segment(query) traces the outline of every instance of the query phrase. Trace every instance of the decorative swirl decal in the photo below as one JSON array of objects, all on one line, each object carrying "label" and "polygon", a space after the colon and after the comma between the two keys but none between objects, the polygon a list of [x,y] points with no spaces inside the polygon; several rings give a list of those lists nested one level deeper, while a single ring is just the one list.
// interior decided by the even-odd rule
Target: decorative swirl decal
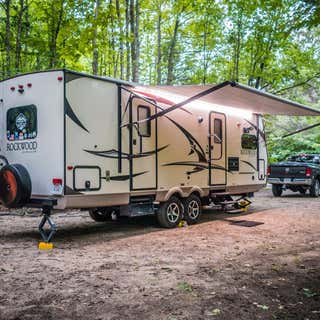
[{"label": "decorative swirl decal", "polygon": [[[138,158],[147,157],[155,154],[167,148],[170,145],[166,145],[162,147],[151,151],[141,152],[143,153],[134,154],[131,156],[130,154],[122,152],[121,155],[123,159]],[[99,151],[89,150],[84,149],[84,151],[97,156],[108,158],[116,158],[116,160],[119,156],[119,151],[114,149],[107,150],[103,151]]]},{"label": "decorative swirl decal", "polygon": [[70,119],[84,130],[89,133],[90,133],[86,128],[81,122],[76,115],[72,109],[67,99],[65,99],[66,114]]},{"label": "decorative swirl decal", "polygon": [[[110,180],[115,181],[124,181],[129,180],[130,176],[131,175],[121,175],[119,176],[112,176],[111,175]],[[132,174],[132,177],[136,177],[144,174],[150,172],[148,171],[142,171],[144,172],[135,173],[137,174]],[[106,179],[106,177],[102,177],[101,179]]]},{"label": "decorative swirl decal", "polygon": [[249,162],[248,161],[240,160],[242,162],[248,165],[256,171],[258,171],[256,167]]},{"label": "decorative swirl decal", "polygon": [[211,169],[221,170],[233,174],[233,173],[234,172],[230,171],[222,166],[218,165],[210,165],[207,163],[199,163],[192,161],[182,161],[178,162],[174,162],[165,164],[162,166],[192,166],[196,168],[191,171],[185,172],[188,174],[196,173],[210,168]]}]

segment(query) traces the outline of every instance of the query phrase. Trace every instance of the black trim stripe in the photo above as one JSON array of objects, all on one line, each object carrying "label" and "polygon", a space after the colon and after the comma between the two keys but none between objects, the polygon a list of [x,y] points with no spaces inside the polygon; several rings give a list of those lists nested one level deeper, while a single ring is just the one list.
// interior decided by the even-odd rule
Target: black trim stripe
[{"label": "black trim stripe", "polygon": [[140,153],[137,154],[133,154],[131,157],[129,153],[121,153],[117,150],[113,149],[109,150],[101,151],[88,150],[84,149],[84,151],[94,155],[97,156],[108,158],[112,158],[117,159],[121,154],[121,157],[124,159],[137,158],[147,157],[155,154],[167,148],[170,145],[166,145],[162,147],[154,150]]},{"label": "black trim stripe", "polygon": [[84,130],[90,133],[88,129],[86,129],[86,128],[78,118],[72,109],[66,97],[65,102],[66,110],[66,114],[70,119]]},{"label": "black trim stripe", "polygon": [[[110,180],[115,181],[125,181],[130,179],[130,175],[121,175],[117,176],[114,176],[110,177]],[[148,173],[148,171],[145,171],[137,173],[131,175],[132,178],[142,175],[146,173]],[[102,177],[101,179],[106,179],[106,177]]]},{"label": "black trim stripe", "polygon": [[250,162],[243,160],[239,160],[242,162],[246,164],[252,168],[256,171],[258,171],[256,167],[252,164]]}]

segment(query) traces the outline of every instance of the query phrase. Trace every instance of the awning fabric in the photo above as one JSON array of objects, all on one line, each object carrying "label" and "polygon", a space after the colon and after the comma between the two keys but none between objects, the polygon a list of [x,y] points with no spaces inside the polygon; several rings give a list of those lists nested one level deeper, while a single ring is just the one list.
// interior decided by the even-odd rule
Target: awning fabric
[{"label": "awning fabric", "polygon": [[[195,100],[196,101],[202,101],[210,104],[242,109],[259,114],[299,116],[320,116],[320,112],[304,105],[292,101],[234,82],[227,81],[218,85],[194,85],[172,86],[141,86],[134,89],[138,93],[157,101],[172,106],[205,91],[210,91],[210,88],[217,87],[217,89]],[[182,105],[187,109],[188,103]]]}]

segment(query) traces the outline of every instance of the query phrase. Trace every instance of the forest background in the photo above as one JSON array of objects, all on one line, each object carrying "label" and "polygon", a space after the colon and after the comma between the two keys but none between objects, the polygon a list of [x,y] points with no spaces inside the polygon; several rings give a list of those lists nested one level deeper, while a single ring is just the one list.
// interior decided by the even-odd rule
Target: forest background
[{"label": "forest background", "polygon": [[[0,0],[0,80],[20,73],[55,68],[64,68],[148,84],[206,84],[232,80],[309,105],[320,110],[320,0],[142,0]],[[320,152],[320,126],[296,135],[282,139],[283,135],[320,121],[315,117],[296,118],[292,117],[266,117],[269,155],[271,162],[283,159],[290,153],[311,152]]]}]

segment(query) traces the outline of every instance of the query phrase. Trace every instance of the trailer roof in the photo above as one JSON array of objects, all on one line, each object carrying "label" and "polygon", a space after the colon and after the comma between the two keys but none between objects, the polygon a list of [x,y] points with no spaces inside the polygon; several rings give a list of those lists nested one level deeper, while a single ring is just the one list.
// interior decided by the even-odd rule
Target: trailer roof
[{"label": "trailer roof", "polygon": [[[136,87],[136,90],[142,94],[146,93],[150,98],[150,93],[169,105],[171,101],[174,108],[178,104],[177,108],[183,106],[188,107],[188,103],[192,101],[201,101],[220,106],[237,108],[249,111],[259,114],[301,116],[320,116],[320,111],[311,108],[301,104],[244,85],[234,82],[227,81],[217,85],[194,85],[172,86],[148,86]],[[184,104],[184,100],[190,100]]]}]

